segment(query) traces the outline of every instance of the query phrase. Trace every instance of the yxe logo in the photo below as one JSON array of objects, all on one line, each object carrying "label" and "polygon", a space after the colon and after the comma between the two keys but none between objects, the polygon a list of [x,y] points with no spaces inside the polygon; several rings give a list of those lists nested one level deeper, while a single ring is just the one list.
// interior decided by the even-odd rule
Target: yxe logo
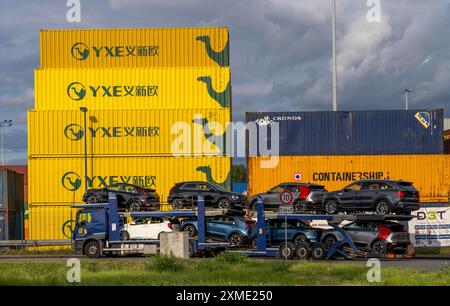
[{"label": "yxe logo", "polygon": [[[132,184],[148,188],[156,186],[156,176],[151,175],[139,176],[114,176],[98,176],[86,177],[88,186],[90,188],[103,188],[119,183],[125,183]],[[66,172],[62,177],[62,184],[65,189],[71,191],[76,191],[80,188],[82,184],[81,177],[77,173],[73,172]]]},{"label": "yxe logo", "polygon": [[105,97],[124,97],[128,96],[137,97],[143,97],[158,96],[158,86],[154,85],[125,86],[119,85],[113,86],[109,85],[91,86],[85,86],[79,82],[73,82],[68,85],[67,90],[67,94],[72,100],[79,101],[85,98],[88,92],[92,98]]},{"label": "yxe logo", "polygon": [[71,49],[71,53],[74,58],[80,61],[86,60],[89,56],[89,49],[87,45],[81,42],[78,42],[74,44]]},{"label": "yxe logo", "polygon": [[64,129],[64,133],[65,137],[73,141],[81,140],[84,135],[84,132],[81,126],[77,124],[70,124]]},{"label": "yxe logo", "polygon": [[[160,126],[145,126],[141,127],[137,126],[116,126],[114,127],[98,127],[94,128],[90,127],[88,129],[88,134],[93,138],[110,138],[133,137],[151,137],[160,136]],[[64,132],[65,137],[73,141],[77,141],[83,138],[84,134],[83,128],[77,124],[70,124],[65,127]]]},{"label": "yxe logo", "polygon": [[159,46],[94,46],[90,49],[85,43],[81,42],[77,42],[71,46],[71,54],[74,59],[81,61],[86,60],[91,54],[97,58],[104,57],[127,57],[158,56],[159,54]]},{"label": "yxe logo", "polygon": [[430,113],[426,112],[417,112],[415,115],[415,117],[420,123],[421,124],[426,128],[428,128],[431,124],[431,117]]},{"label": "yxe logo", "polygon": [[74,191],[78,190],[81,186],[81,182],[82,184],[81,178],[77,173],[73,172],[66,172],[62,177],[62,184],[65,189],[70,191]]}]

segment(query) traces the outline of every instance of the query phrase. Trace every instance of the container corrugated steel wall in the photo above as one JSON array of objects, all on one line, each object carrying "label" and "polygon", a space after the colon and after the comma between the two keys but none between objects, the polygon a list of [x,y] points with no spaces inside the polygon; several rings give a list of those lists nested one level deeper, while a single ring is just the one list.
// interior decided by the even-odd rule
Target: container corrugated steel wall
[{"label": "container corrugated steel wall", "polygon": [[[213,182],[230,189],[230,177],[231,159],[227,157],[186,157],[182,158],[170,157],[95,157],[88,159],[88,178],[89,188],[101,188],[117,182],[128,182],[134,184],[156,189],[160,195],[162,201],[166,201],[171,187],[178,182],[193,180],[200,180]],[[30,176],[29,193],[30,197],[29,201],[31,206],[39,204],[47,205],[60,204],[80,203],[84,192],[84,158],[35,158],[29,160],[29,172]]]},{"label": "container corrugated steel wall", "polygon": [[379,178],[411,181],[420,192],[421,202],[448,202],[450,195],[450,155],[374,155],[334,156],[280,156],[276,168],[261,168],[261,163],[267,157],[253,157],[248,159],[249,175],[249,193],[254,195],[266,191],[280,183],[285,182],[295,181],[294,175],[299,174],[302,182],[322,184],[330,191],[341,189],[353,181],[361,179],[375,179]]},{"label": "container corrugated steel wall", "polygon": [[231,104],[231,93],[230,72],[229,68],[156,68],[152,69],[47,69],[35,71],[35,110],[79,110],[79,106],[86,106],[89,110],[108,109],[170,109],[229,108]]},{"label": "container corrugated steel wall", "polygon": [[76,214],[76,209],[71,208],[71,206],[66,204],[60,205],[30,205],[29,212],[29,239],[34,240],[54,240],[69,239],[63,235],[63,225],[66,221],[75,220]]},{"label": "container corrugated steel wall", "polygon": [[[246,113],[247,122],[255,122],[262,126],[266,126],[273,122],[279,122],[279,155],[283,156],[306,155],[395,154],[443,154],[442,134],[443,130],[443,109],[428,109],[426,110],[405,110],[330,112],[284,112]],[[265,143],[261,147],[265,148]]]},{"label": "container corrugated steel wall", "polygon": [[[218,135],[224,132],[232,114],[228,109],[202,109],[198,110],[112,110],[88,111],[88,154],[97,156],[112,155],[139,156],[171,156],[176,153],[182,153],[212,155],[224,155],[223,149],[212,144],[206,138],[204,124],[213,129],[217,129]],[[67,157],[76,157],[84,154],[84,148],[83,113],[79,111],[28,111],[28,147],[29,157],[65,155]],[[185,140],[184,133],[189,133],[190,139]],[[178,145],[182,138],[182,144]]]},{"label": "container corrugated steel wall", "polygon": [[185,67],[208,66],[229,66],[229,35],[227,27],[208,27],[210,28],[134,29],[103,29],[81,30],[44,30],[40,31],[41,68],[108,68],[131,67]]}]

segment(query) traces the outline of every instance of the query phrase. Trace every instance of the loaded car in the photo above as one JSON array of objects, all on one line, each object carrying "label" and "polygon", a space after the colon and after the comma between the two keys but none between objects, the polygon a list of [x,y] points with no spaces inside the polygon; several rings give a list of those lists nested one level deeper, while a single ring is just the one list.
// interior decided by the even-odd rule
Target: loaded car
[{"label": "loaded car", "polygon": [[88,189],[83,196],[83,201],[88,204],[103,203],[108,202],[108,193],[111,192],[117,194],[118,206],[119,209],[125,209],[130,211],[149,210],[159,210],[160,206],[160,198],[157,192],[153,189],[146,188],[135,185],[123,183],[119,183],[100,189]]},{"label": "loaded car", "polygon": [[131,222],[124,225],[122,230],[121,235],[122,240],[137,239],[159,239],[162,232],[172,232],[172,224],[168,220],[164,220],[161,218],[152,217],[150,218],[139,218]]},{"label": "loaded car", "polygon": [[[399,254],[404,254],[411,243],[409,234],[405,227],[398,223],[390,221],[377,222],[369,221],[355,221],[342,227],[350,237],[358,249],[370,252],[372,256],[384,257],[387,252],[393,252]],[[335,231],[331,230],[323,233],[322,241],[326,249],[330,248],[335,242],[343,239],[342,235]]]},{"label": "loaded car", "polygon": [[251,197],[249,202],[251,210],[255,210],[258,197],[261,197],[263,202],[264,210],[277,210],[281,204],[280,195],[283,191],[290,191],[294,197],[294,210],[299,211],[304,211],[314,209],[318,203],[321,203],[327,191],[324,186],[320,185],[305,183],[281,183],[264,193],[258,194]]},{"label": "loaded car", "polygon": [[335,214],[339,212],[371,211],[381,215],[393,213],[402,214],[410,214],[411,212],[420,208],[419,193],[415,188],[411,182],[388,180],[360,180],[349,185],[341,190],[327,193],[324,198],[320,208],[328,214]]},{"label": "loaded car", "polygon": [[[248,243],[251,231],[251,229],[255,222],[252,220],[246,220],[240,216],[234,216],[222,215],[224,216],[206,217],[205,220],[205,237],[211,239],[229,242],[231,246],[236,246]],[[194,219],[186,219],[180,222],[180,230],[188,232],[189,236],[192,237],[196,236],[198,232],[198,221]]]},{"label": "loaded car", "polygon": [[176,184],[169,192],[168,203],[172,205],[173,209],[182,209],[186,207],[195,207],[197,204],[197,200],[199,195],[203,196],[205,207],[214,207],[224,209],[232,209],[241,211],[246,204],[246,200],[245,195],[228,191],[220,186],[215,184],[198,181],[194,181],[190,182],[184,182]]},{"label": "loaded car", "polygon": [[[308,243],[320,242],[322,230],[317,228],[314,228],[301,221],[295,220],[288,220],[286,225],[285,220],[277,219],[265,219],[266,236],[266,240],[269,245],[277,245],[285,242],[285,230],[287,224],[287,240],[295,246],[301,243]],[[251,246],[255,248],[257,247],[257,237],[256,226],[252,227],[251,242]]]}]

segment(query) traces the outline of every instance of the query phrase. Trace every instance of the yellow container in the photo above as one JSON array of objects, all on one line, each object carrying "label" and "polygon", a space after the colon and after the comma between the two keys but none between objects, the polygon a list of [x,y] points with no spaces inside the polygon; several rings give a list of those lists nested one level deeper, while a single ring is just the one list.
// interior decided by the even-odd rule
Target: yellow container
[{"label": "yellow container", "polygon": [[69,240],[68,236],[70,236],[70,226],[74,224],[70,220],[76,220],[76,209],[71,208],[71,206],[66,204],[55,204],[53,205],[31,205],[29,209],[29,233],[28,240],[61,240],[65,239]]},{"label": "yellow container", "polygon": [[261,168],[261,162],[268,159],[261,157],[252,157],[248,159],[249,175],[249,194],[255,194],[264,192],[282,182],[294,182],[298,177],[300,182],[307,182],[325,185],[328,191],[332,191],[341,189],[355,180],[379,178],[411,181],[420,192],[421,202],[448,202],[450,195],[450,155],[360,155],[356,156],[287,156],[279,157],[278,165],[274,168]]},{"label": "yellow container", "polygon": [[229,66],[229,35],[227,27],[218,27],[214,28],[182,28],[138,29],[101,29],[79,30],[40,30],[41,68],[108,68],[131,67],[166,67]]},{"label": "yellow container", "polygon": [[[224,155],[225,147],[225,137],[219,138],[223,142],[215,146],[210,140],[210,132],[219,137],[224,133],[231,116],[229,109],[202,109],[198,110],[102,110],[87,111],[87,151],[89,156],[109,156],[113,155],[132,156],[170,156],[182,154]],[[29,157],[52,156],[78,157],[84,154],[84,126],[83,113],[77,109],[69,111],[28,111],[28,147]]]},{"label": "yellow container", "polygon": [[194,109],[229,108],[231,104],[231,93],[230,72],[229,68],[165,68],[143,69],[49,69],[35,70],[35,110],[79,110],[80,106],[86,107],[90,110],[109,109],[117,110],[132,109]]},{"label": "yellow container", "polygon": [[[101,188],[119,182],[125,182],[156,189],[161,198],[165,202],[171,187],[178,182],[196,180],[213,182],[221,185],[229,189],[230,185],[230,178],[231,158],[225,157],[187,157],[181,158],[169,157],[91,157],[88,160],[88,172],[87,176],[89,188]],[[84,190],[84,158],[68,158],[62,157],[60,158],[33,158],[28,160],[29,174],[29,205],[47,205],[81,203]]]}]

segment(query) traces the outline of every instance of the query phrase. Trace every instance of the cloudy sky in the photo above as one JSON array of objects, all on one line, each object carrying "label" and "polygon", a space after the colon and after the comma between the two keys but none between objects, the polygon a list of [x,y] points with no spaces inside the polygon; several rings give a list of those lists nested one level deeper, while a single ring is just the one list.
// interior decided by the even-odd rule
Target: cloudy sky
[{"label": "cloudy sky", "polygon": [[[230,32],[232,81],[233,89],[233,114],[235,120],[243,120],[245,111],[290,111],[331,110],[331,0],[126,0],[81,0],[81,23],[68,23],[66,19],[66,0],[0,0],[0,120],[11,119],[16,123],[5,131],[8,163],[26,163],[27,153],[26,111],[34,106],[33,70],[39,67],[39,29],[68,28],[229,26]],[[404,100],[399,89],[407,87],[415,89],[410,101],[410,108],[444,108],[448,118],[450,111],[450,0],[381,0],[381,22],[368,22],[367,15],[369,9],[367,0],[337,0],[338,106],[340,110],[399,109],[404,107]]]}]

